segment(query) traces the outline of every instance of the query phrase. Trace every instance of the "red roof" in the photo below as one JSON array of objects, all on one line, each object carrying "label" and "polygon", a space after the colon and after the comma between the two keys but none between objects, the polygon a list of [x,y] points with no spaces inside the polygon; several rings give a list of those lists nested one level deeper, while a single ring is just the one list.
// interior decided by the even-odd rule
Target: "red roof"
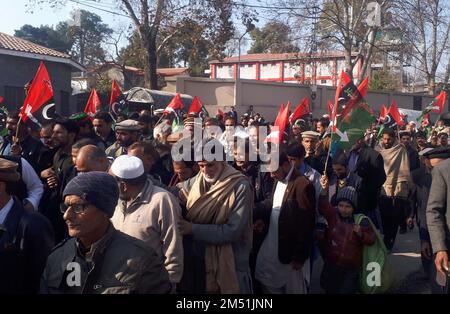
[{"label": "red roof", "polygon": [[0,32],[0,49],[5,49],[15,51],[44,55],[69,59],[71,59],[69,55],[46,47],[33,43],[29,41]]},{"label": "red roof", "polygon": [[[312,56],[308,53],[283,53],[275,54],[261,53],[253,54],[241,55],[240,60],[242,62],[272,61],[281,60],[287,60],[294,59],[292,60],[308,58]],[[340,57],[342,58],[346,55],[342,52],[325,52],[319,53],[314,55],[315,58],[333,58]],[[214,60],[209,63],[215,64],[218,63],[235,63],[239,61],[239,56],[232,56],[234,57],[229,57],[222,60],[222,61],[218,60]],[[355,56],[358,54],[354,51],[353,55]]]}]

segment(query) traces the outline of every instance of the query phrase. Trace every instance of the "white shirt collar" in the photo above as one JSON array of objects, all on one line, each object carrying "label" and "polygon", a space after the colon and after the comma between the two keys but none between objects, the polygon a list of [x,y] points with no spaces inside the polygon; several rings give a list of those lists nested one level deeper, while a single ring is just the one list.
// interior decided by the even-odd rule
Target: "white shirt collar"
[{"label": "white shirt collar", "polygon": [[5,206],[1,209],[0,210],[0,224],[4,224],[5,221],[14,204],[14,201],[12,197],[10,197],[10,199]]}]

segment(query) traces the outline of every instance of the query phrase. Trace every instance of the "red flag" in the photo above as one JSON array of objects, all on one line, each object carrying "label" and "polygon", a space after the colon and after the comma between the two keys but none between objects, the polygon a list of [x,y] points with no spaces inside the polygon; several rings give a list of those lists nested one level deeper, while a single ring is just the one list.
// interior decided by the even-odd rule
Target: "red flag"
[{"label": "red flag", "polygon": [[351,111],[353,107],[357,104],[365,97],[367,93],[368,83],[368,77],[366,77],[361,83],[358,87],[357,89],[352,95],[348,101],[344,109],[341,114],[341,119],[344,119],[347,114]]},{"label": "red flag", "polygon": [[35,77],[34,78],[30,87],[26,98],[20,114],[22,121],[26,122],[28,118],[42,106],[50,101],[53,101],[53,91],[49,75],[45,66],[43,62],[41,62]]},{"label": "red flag", "polygon": [[0,103],[2,103],[4,99],[1,95],[0,98]]},{"label": "red flag", "polygon": [[197,113],[199,113],[202,109],[203,105],[202,103],[196,95],[193,100],[189,109],[188,114]]},{"label": "red flag", "polygon": [[168,114],[177,110],[181,110],[185,107],[184,106],[181,100],[181,96],[180,93],[177,93],[173,98],[166,108],[163,112],[164,114]]},{"label": "red flag", "polygon": [[329,100],[328,99],[327,105],[328,109],[328,113],[330,120],[333,118],[333,105],[331,101]]},{"label": "red flag", "polygon": [[278,130],[273,131],[269,134],[265,140],[266,142],[270,142],[278,144],[280,144],[287,124],[289,119],[290,103],[289,101],[287,105],[282,112],[280,112],[276,122],[275,123],[274,128],[277,128]]},{"label": "red flag", "polygon": [[403,117],[400,113],[397,106],[395,99],[392,103],[390,108],[388,114],[390,114],[395,121],[396,121],[397,125],[402,126],[404,125]]},{"label": "red flag", "polygon": [[220,117],[222,120],[225,116],[225,114],[221,109],[217,109],[217,113],[216,116]]},{"label": "red flag", "polygon": [[112,85],[110,99],[110,106],[116,102],[119,102],[123,96],[122,92],[119,86],[115,80],[113,80]]},{"label": "red flag", "polygon": [[445,91],[441,91],[441,92],[434,100],[433,108],[432,112],[442,114],[443,111],[445,106],[446,98],[446,93]]},{"label": "red flag", "polygon": [[342,70],[338,84],[336,91],[335,98],[335,106],[336,108],[338,103],[341,95],[342,90],[348,85],[352,82],[352,81],[348,74],[343,70]]},{"label": "red flag", "polygon": [[84,112],[88,114],[90,117],[94,116],[97,111],[97,109],[101,104],[100,100],[94,87],[91,91],[88,101],[84,110]]},{"label": "red flag", "polygon": [[290,116],[289,119],[290,122],[293,123],[299,118],[305,115],[306,114],[310,113],[309,102],[309,101],[308,97],[305,97],[300,104],[294,111]]},{"label": "red flag", "polygon": [[421,126],[425,128],[426,127],[429,125],[430,125],[430,121],[429,120],[430,114],[428,113],[429,114],[425,114],[422,121]]},{"label": "red flag", "polygon": [[280,106],[280,108],[274,123],[274,125],[277,125],[279,122],[280,117],[282,113],[284,110],[284,105],[283,102]]},{"label": "red flag", "polygon": [[384,120],[388,114],[388,110],[386,106],[384,105],[382,105],[380,109],[380,117],[379,115],[380,120]]}]

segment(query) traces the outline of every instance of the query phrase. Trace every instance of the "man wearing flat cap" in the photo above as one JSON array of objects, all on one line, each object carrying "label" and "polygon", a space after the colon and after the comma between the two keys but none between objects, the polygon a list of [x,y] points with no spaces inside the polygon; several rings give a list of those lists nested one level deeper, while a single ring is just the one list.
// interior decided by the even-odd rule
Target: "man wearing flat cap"
[{"label": "man wearing flat cap", "polygon": [[110,221],[119,196],[119,190],[115,179],[106,173],[93,171],[79,175],[69,182],[63,193],[63,202],[61,207],[71,238],[60,244],[55,248],[49,257],[41,281],[41,293],[48,294],[112,294],[151,293],[168,293],[170,289],[170,284],[166,270],[164,269],[162,257],[142,241],[127,235],[115,229]]},{"label": "man wearing flat cap", "polygon": [[437,271],[435,278],[437,283],[441,287],[439,293],[450,293],[449,286],[449,281],[450,275],[448,253],[450,246],[450,202],[448,202],[450,194],[450,158],[450,149],[443,147],[425,153],[429,157],[435,157],[429,160],[432,167],[433,165],[432,176],[432,180],[426,212],[426,220],[431,242],[432,252],[433,250],[435,267],[431,269]]},{"label": "man wearing flat cap", "polygon": [[134,120],[128,119],[116,124],[115,129],[116,138],[116,142],[105,150],[108,157],[116,158],[122,155],[127,154],[127,150],[130,145],[139,140],[140,135],[141,127],[138,122]]},{"label": "man wearing flat cap", "polygon": [[[319,142],[320,137],[320,133],[312,131],[306,131],[302,133],[302,145],[304,146],[306,153],[304,162],[322,175],[324,173],[325,165],[327,157],[327,154],[323,148],[323,144],[321,141]],[[331,163],[328,163],[328,167],[327,172],[328,176],[331,176],[332,172]]]},{"label": "man wearing flat cap", "polygon": [[169,279],[173,284],[177,284],[181,279],[183,271],[183,252],[182,237],[176,223],[181,215],[181,209],[177,201],[173,195],[166,190],[154,185],[145,172],[143,164],[140,158],[134,156],[124,155],[118,157],[111,166],[110,173],[116,178],[119,189],[119,200],[111,220],[115,228],[129,235],[144,241],[150,247],[157,252],[159,256],[164,257],[165,261],[164,265],[169,275]]},{"label": "man wearing flat cap", "polygon": [[36,212],[28,213],[17,198],[11,195],[12,185],[18,181],[20,176],[17,170],[18,164],[2,158],[0,158],[0,294],[9,293],[7,294],[23,293],[32,294],[38,292],[40,276],[45,266],[45,262],[54,244],[53,231],[50,222],[42,215]]}]

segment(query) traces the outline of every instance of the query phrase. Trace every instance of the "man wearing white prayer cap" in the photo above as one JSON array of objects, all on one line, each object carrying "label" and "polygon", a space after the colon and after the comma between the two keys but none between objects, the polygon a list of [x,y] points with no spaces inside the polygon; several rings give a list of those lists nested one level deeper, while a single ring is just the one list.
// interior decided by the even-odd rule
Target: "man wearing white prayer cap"
[{"label": "man wearing white prayer cap", "polygon": [[144,169],[142,161],[138,157],[126,155],[122,155],[115,159],[110,169],[110,174],[115,177],[119,187],[119,201],[111,220],[115,228],[129,235],[142,240],[155,250],[159,254],[165,258],[165,267],[169,274],[169,278],[174,286],[181,280],[183,269],[183,254],[182,237],[178,228],[177,223],[181,214],[181,209],[176,200],[168,191],[156,186],[148,179]]}]

